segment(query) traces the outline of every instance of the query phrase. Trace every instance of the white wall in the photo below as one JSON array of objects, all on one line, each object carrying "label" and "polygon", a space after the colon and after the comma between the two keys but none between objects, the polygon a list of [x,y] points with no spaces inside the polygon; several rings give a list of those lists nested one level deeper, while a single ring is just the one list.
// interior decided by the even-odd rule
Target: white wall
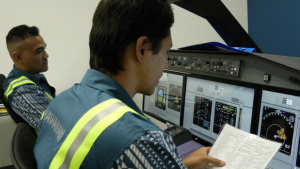
[{"label": "white wall", "polygon": [[[46,1],[28,0],[0,0],[0,73],[6,75],[11,71],[13,63],[7,51],[6,47],[5,38],[9,30],[13,27],[22,24],[26,24],[30,26],[36,25],[40,29],[40,33],[43,37],[48,46],[46,50],[49,54],[49,70],[45,74],[50,84],[54,86],[57,90],[57,94],[72,86],[75,83],[80,82],[87,69],[89,68],[89,42],[89,34],[92,24],[92,17],[97,5],[100,0],[72,0],[67,1],[55,0]],[[0,167],[11,165],[9,153],[10,140],[15,127],[14,123],[9,116],[4,117],[0,117]]]},{"label": "white wall", "polygon": [[[70,87],[75,83],[80,82],[87,69],[89,68],[89,48],[88,44],[89,38],[89,34],[92,23],[92,17],[96,7],[100,0],[75,0],[69,1],[53,0],[49,1],[25,0],[0,0],[0,73],[6,75],[11,71],[13,63],[10,58],[6,49],[5,38],[9,30],[13,27],[22,24],[26,24],[30,26],[34,25],[40,28],[40,32],[47,44],[47,51],[50,55],[49,60],[49,70],[45,74],[49,83],[57,89],[58,94]],[[205,19],[203,19],[179,7],[172,5],[175,13],[175,23],[172,29],[173,45],[173,49],[184,46],[213,41],[224,42]],[[247,0],[223,0],[222,2],[227,6],[247,32],[248,31],[247,10]],[[1,158],[4,158],[2,154],[8,154],[5,159],[9,159],[9,153],[6,147],[8,146],[8,135],[0,132],[0,144]],[[139,94],[133,97],[139,107],[142,108],[142,95]],[[11,164],[10,160],[5,162],[0,159],[0,167]],[[164,130],[165,126],[159,122],[154,120]],[[0,128],[7,127],[6,123],[1,123]]]},{"label": "white wall", "polygon": [[24,0],[11,0],[7,1],[1,0],[0,5],[0,73],[7,75],[11,71],[13,63],[7,51],[6,47],[5,38],[9,30],[13,27],[22,24],[26,24],[30,26],[36,25],[40,30],[40,32],[47,44],[47,51],[49,55],[49,69],[45,74],[50,84],[54,86],[57,90],[57,93],[60,93],[74,84],[80,82],[87,69],[89,68],[89,34],[92,23],[92,17],[99,0],[76,0],[68,1],[54,0],[48,1]]},{"label": "white wall", "polygon": [[[90,0],[86,1],[82,0],[63,1],[57,0],[45,1],[25,0],[27,1],[17,0],[3,1],[0,1],[0,21],[1,25],[0,30],[0,73],[7,75],[11,71],[13,63],[10,58],[6,49],[5,38],[9,30],[13,27],[22,24],[26,24],[30,26],[35,25],[40,28],[40,32],[47,44],[47,51],[49,54],[49,69],[45,74],[50,84],[56,88],[58,94],[70,87],[75,83],[79,83],[89,66],[89,45],[88,47],[89,34],[92,23],[92,17],[99,0]],[[191,13],[175,5],[172,5],[174,10],[175,18],[175,22],[172,28],[173,49],[189,45],[213,41],[224,42],[206,20]],[[247,12],[247,0],[224,0],[222,1],[237,19],[247,32],[248,31]]]},{"label": "white wall", "polygon": [[[214,29],[207,21],[207,20],[202,18],[175,5],[172,5],[174,12],[175,18],[175,22],[171,30],[172,35],[173,45],[172,49],[176,49],[180,47],[203,43],[215,41],[216,42],[220,42],[226,44]],[[247,0],[222,0],[223,3],[229,10],[245,30],[248,33],[248,29]],[[142,110],[142,104],[143,98],[141,94],[137,94],[133,99],[139,107]],[[160,127],[164,129],[167,127],[158,121],[155,123]],[[148,117],[152,120],[154,118]]]}]

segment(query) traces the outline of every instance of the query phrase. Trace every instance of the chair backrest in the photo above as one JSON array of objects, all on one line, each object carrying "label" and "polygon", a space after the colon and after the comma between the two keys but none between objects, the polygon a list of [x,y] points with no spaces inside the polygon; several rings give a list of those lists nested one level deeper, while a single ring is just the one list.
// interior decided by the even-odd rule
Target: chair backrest
[{"label": "chair backrest", "polygon": [[4,82],[6,78],[5,75],[1,74],[0,75],[0,99],[3,104],[5,107],[7,111],[11,117],[15,122],[16,123],[26,123],[23,119],[16,114],[5,101],[4,98]]},{"label": "chair backrest", "polygon": [[37,167],[33,151],[37,136],[27,124],[23,123],[18,123],[14,132],[11,144],[10,151],[10,155],[13,165],[16,169],[36,169]]},{"label": "chair backrest", "polygon": [[4,82],[6,78],[5,75],[1,74],[0,75],[0,93],[3,94],[4,92]]}]

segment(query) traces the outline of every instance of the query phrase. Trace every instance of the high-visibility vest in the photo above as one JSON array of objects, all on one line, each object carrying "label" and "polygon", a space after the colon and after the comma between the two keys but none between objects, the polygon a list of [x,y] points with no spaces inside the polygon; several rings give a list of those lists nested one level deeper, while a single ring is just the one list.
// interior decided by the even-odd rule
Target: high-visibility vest
[{"label": "high-visibility vest", "polygon": [[[8,99],[8,96],[12,93],[15,88],[21,85],[28,84],[32,84],[36,85],[35,83],[28,78],[24,76],[22,76],[12,81],[9,85],[7,89],[4,94],[4,98],[7,103]],[[45,91],[45,93],[52,101],[53,99],[53,98],[50,94]]]},{"label": "high-visibility vest", "polygon": [[77,122],[61,145],[56,154],[52,160],[49,168],[52,169],[73,168],[71,169],[79,168],[92,147],[97,138],[103,133],[103,131],[119,119],[128,112],[133,113],[147,119],[146,117],[138,113],[126,105],[118,99],[109,99],[95,106],[85,113]]}]

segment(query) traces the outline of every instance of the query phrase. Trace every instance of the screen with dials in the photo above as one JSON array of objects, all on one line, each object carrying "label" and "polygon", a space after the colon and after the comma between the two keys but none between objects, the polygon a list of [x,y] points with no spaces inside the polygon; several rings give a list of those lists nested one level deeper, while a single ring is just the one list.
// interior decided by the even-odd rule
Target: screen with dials
[{"label": "screen with dials", "polygon": [[186,84],[185,96],[184,105],[184,111],[183,126],[191,131],[195,135],[207,141],[212,143],[216,140],[223,125],[226,123],[245,131],[250,132],[251,127],[251,123],[253,111],[254,95],[255,91],[253,88],[242,86],[230,84],[209,80],[191,77],[187,77]]},{"label": "screen with dials", "polygon": [[282,143],[282,145],[280,149],[280,152],[285,153],[283,154],[291,155],[291,150],[293,149],[293,145],[292,142],[294,137],[295,123],[295,114],[283,110],[277,109],[270,107],[264,106],[262,110],[262,115],[260,132],[260,136],[267,139]]},{"label": "screen with dials", "polygon": [[182,86],[177,84],[169,83],[168,102],[168,108],[172,109],[179,112],[181,111],[182,95]]},{"label": "screen with dials", "polygon": [[143,112],[144,112],[150,115],[154,115],[168,122],[179,125],[180,123],[180,118],[182,110],[181,108],[182,104],[182,94],[183,76],[178,74],[168,73],[164,73],[164,78],[165,79],[161,78],[158,84],[155,88],[155,89],[154,93],[150,96],[144,96]]},{"label": "screen with dials", "polygon": [[227,104],[219,103],[221,102],[216,102],[215,109],[214,123],[213,130],[214,133],[219,134],[221,127],[226,123],[232,125],[230,126],[235,126],[236,124],[237,110],[237,106],[232,106]]},{"label": "screen with dials", "polygon": [[211,99],[207,99],[203,97],[195,96],[194,114],[193,115],[193,124],[194,124],[208,130],[210,130],[211,117],[212,101]]}]

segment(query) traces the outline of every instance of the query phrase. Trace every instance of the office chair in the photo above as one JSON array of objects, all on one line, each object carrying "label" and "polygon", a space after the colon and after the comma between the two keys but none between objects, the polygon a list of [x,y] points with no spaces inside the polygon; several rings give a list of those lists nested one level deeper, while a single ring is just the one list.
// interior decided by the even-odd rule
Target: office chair
[{"label": "office chair", "polygon": [[37,136],[34,132],[27,124],[23,123],[18,123],[14,132],[11,144],[10,151],[10,155],[13,165],[16,169],[36,169],[37,167],[33,151]]},{"label": "office chair", "polygon": [[6,78],[3,74],[0,74],[0,98],[1,102],[2,102],[11,118],[16,122],[14,123],[27,123],[15,113],[5,101],[4,98],[4,82]]}]

